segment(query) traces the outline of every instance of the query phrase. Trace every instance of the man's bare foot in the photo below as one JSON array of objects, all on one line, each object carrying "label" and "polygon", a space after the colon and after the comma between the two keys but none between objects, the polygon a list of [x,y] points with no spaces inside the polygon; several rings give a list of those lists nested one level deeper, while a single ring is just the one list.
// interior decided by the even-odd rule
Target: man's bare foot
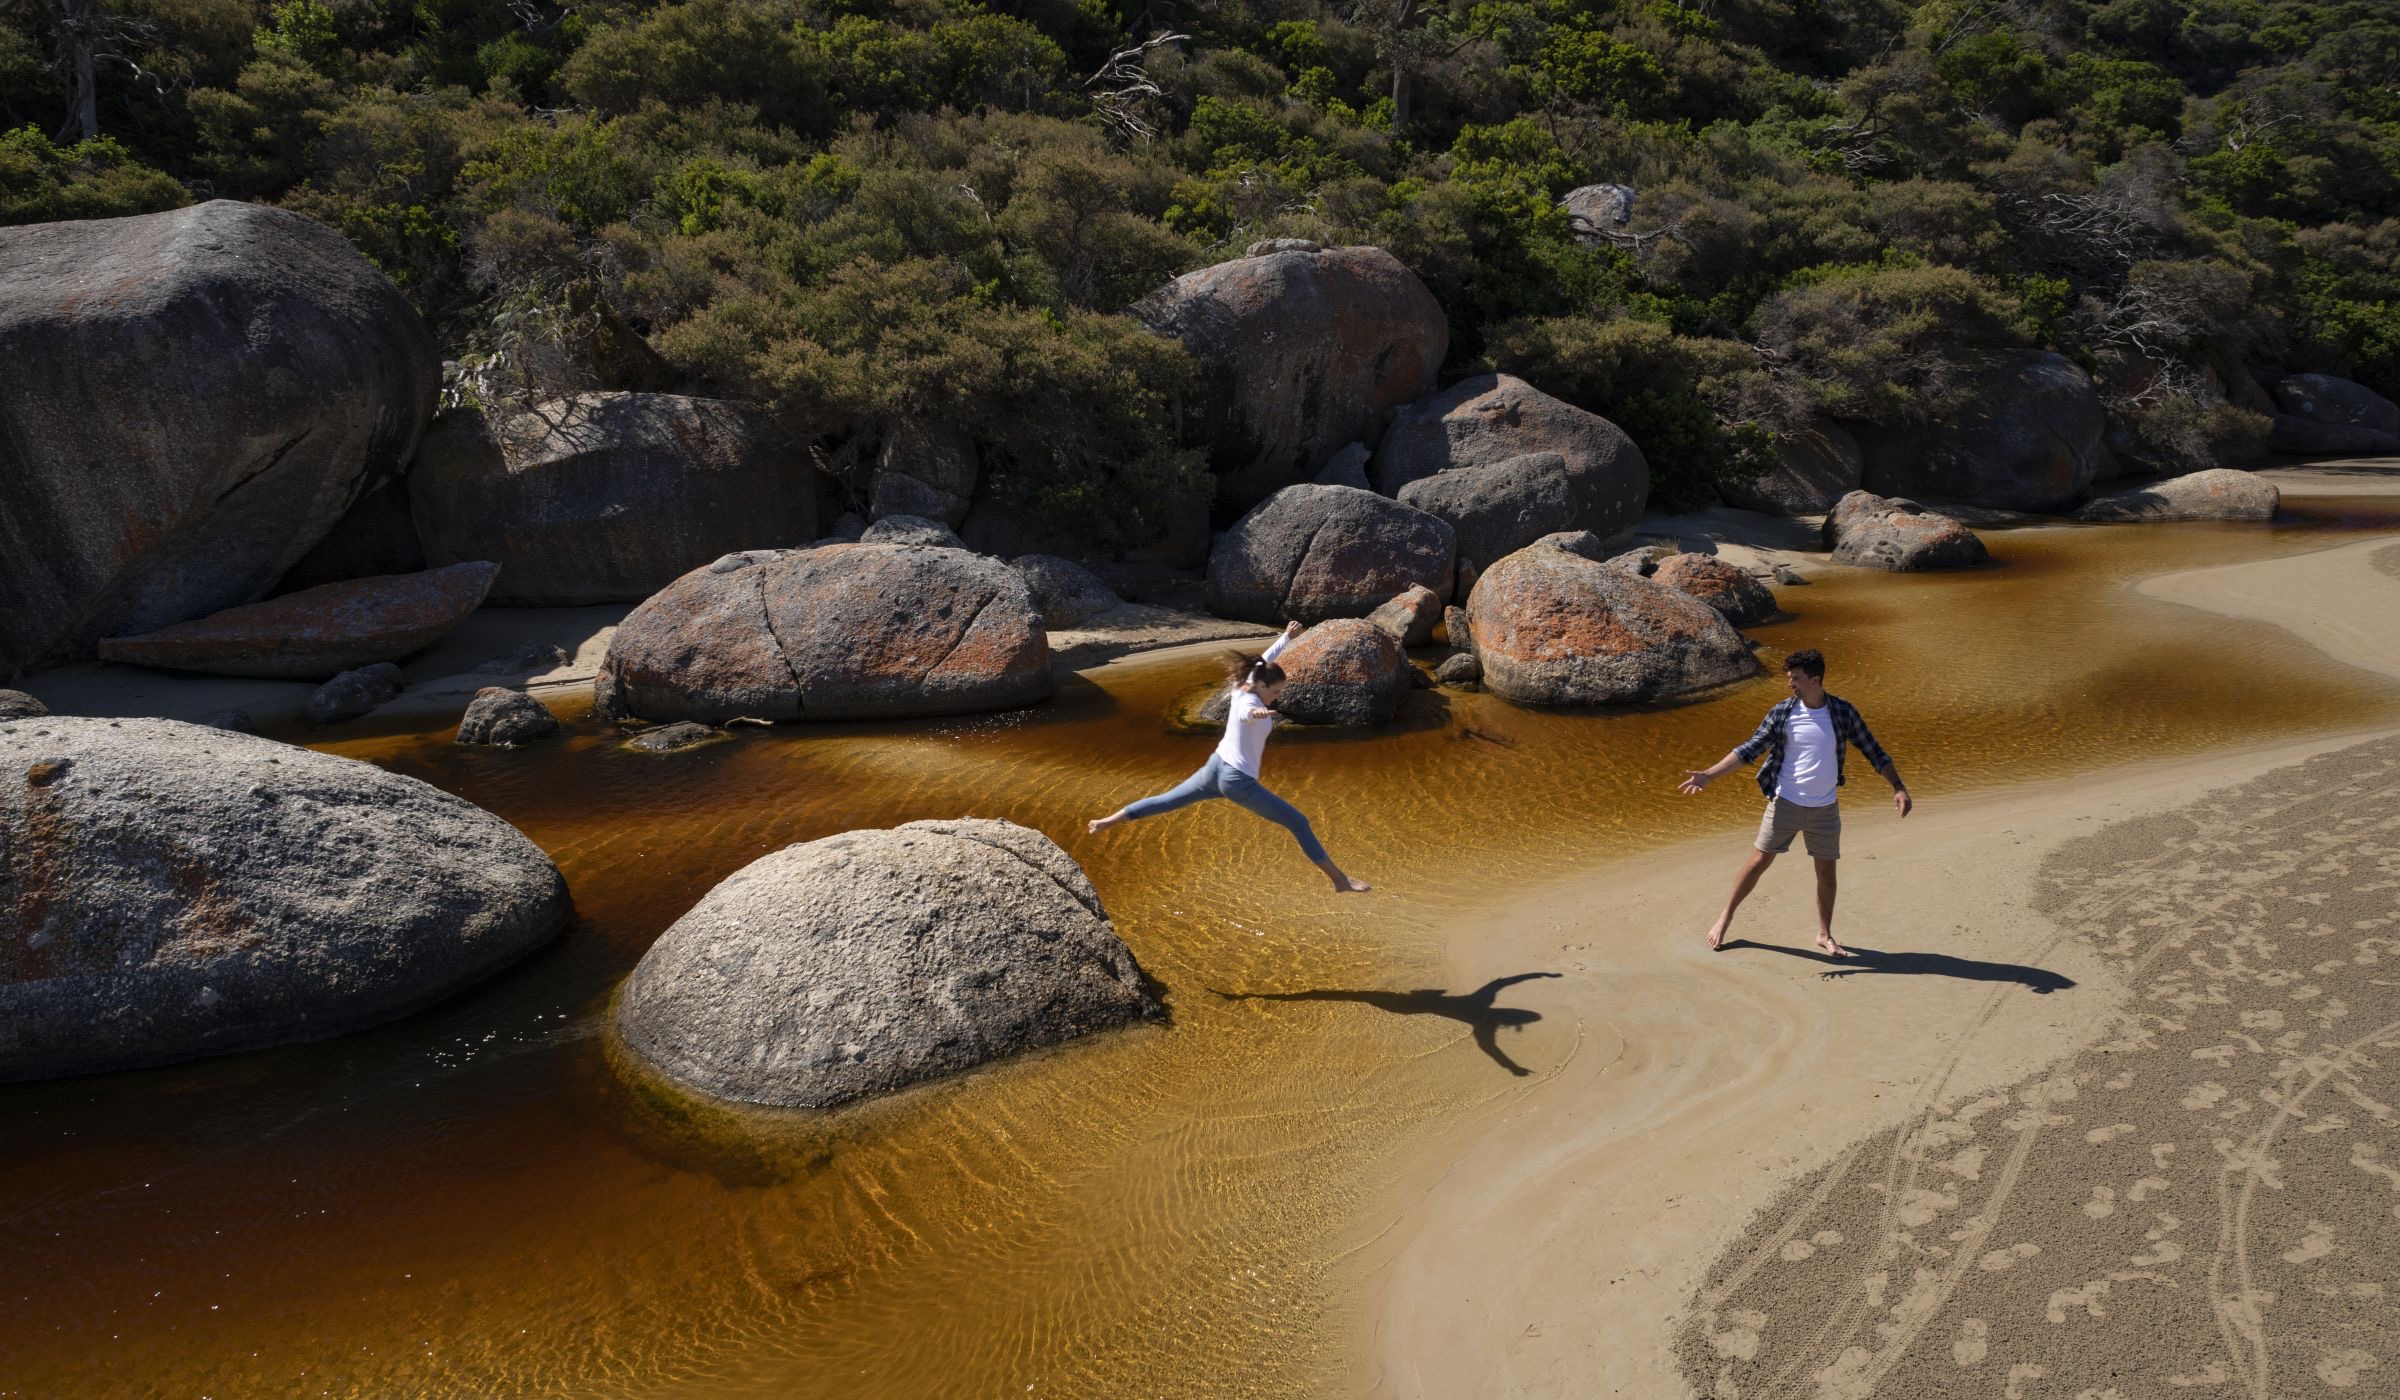
[{"label": "man's bare foot", "polygon": [[1723,939],[1728,930],[1729,919],[1722,917],[1711,927],[1706,936],[1706,944],[1711,951],[1721,950]]},{"label": "man's bare foot", "polygon": [[1829,956],[1837,959],[1850,957],[1851,953],[1828,933],[1822,932],[1816,938],[1816,945]]}]

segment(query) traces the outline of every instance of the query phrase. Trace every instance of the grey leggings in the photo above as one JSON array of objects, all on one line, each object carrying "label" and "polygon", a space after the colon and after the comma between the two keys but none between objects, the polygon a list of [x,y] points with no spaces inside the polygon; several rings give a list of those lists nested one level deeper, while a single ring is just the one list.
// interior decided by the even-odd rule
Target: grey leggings
[{"label": "grey leggings", "polygon": [[1123,810],[1128,819],[1138,819],[1176,810],[1210,798],[1221,797],[1289,830],[1311,862],[1324,862],[1328,857],[1304,815],[1251,777],[1225,764],[1220,756],[1212,755],[1206,764],[1186,781],[1167,792],[1128,804]]}]

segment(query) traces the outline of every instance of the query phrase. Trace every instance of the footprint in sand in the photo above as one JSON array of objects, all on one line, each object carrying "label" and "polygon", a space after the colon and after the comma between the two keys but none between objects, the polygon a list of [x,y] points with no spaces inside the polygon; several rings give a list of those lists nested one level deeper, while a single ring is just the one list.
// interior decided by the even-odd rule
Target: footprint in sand
[{"label": "footprint in sand", "polygon": [[2306,1226],[2306,1233],[2298,1245],[2282,1254],[2282,1260],[2292,1264],[2307,1264],[2323,1258],[2336,1251],[2331,1227],[2311,1219]]},{"label": "footprint in sand", "polygon": [[1761,1331],[1769,1321],[1768,1315],[1760,1311],[1743,1309],[1733,1311],[1724,1316],[1728,1326],[1721,1330],[1710,1329],[1708,1342],[1720,1358],[1732,1361],[1748,1361],[1756,1356],[1761,1342]]},{"label": "footprint in sand", "polygon": [[1984,1319],[1971,1317],[1962,1320],[1958,1336],[1953,1342],[1952,1353],[1955,1364],[1962,1369],[1977,1366],[1986,1358],[1989,1348],[1989,1323]]},{"label": "footprint in sand", "polygon": [[2095,1220],[2105,1218],[2116,1211],[2116,1191],[2107,1185],[2092,1186],[2090,1198],[2082,1206],[2083,1213]]},{"label": "footprint in sand", "polygon": [[2092,1130],[2085,1134],[2084,1141],[2091,1145],[2103,1145],[2116,1139],[2137,1132],[2135,1124],[2121,1122]]},{"label": "footprint in sand", "polygon": [[2189,1089],[2181,1101],[2181,1107],[2190,1111],[2200,1111],[2210,1108],[2225,1098],[2228,1092],[2225,1086],[2213,1080],[2204,1082]]},{"label": "footprint in sand", "polygon": [[2027,1241],[1986,1253],[1977,1260],[1977,1267],[1984,1272],[1999,1272],[2004,1271],[2025,1260],[2038,1255],[2041,1251],[2037,1244]]},{"label": "footprint in sand", "polygon": [[2364,1351],[2353,1348],[2328,1352],[2317,1363],[2314,1369],[2316,1376],[2326,1384],[2335,1388],[2346,1389],[2355,1387],[2363,1373],[2380,1365],[2376,1357]]}]

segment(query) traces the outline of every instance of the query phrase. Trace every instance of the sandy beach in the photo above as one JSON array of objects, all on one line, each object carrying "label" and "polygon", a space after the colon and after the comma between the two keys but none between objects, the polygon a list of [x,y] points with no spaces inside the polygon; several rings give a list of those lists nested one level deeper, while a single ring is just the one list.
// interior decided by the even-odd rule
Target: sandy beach
[{"label": "sandy beach", "polygon": [[[1398,1396],[2138,1395],[2195,1385],[2247,1396],[2392,1385],[2400,1355],[2375,1335],[2400,1284],[2400,1120],[2393,1116],[2392,893],[2387,879],[2400,813],[2400,739],[2368,731],[2125,767],[1925,805],[1903,824],[1874,783],[1848,790],[1841,930],[1860,957],[1836,966],[1811,949],[1810,881],[1797,861],[1771,871],[1719,955],[1700,942],[1744,844],[1728,835],[1579,876],[1452,940],[1453,985],[1540,969],[1571,973],[1508,994],[1545,1021],[1528,1086],[1427,1155],[1393,1202],[1400,1222],[1364,1252],[1375,1278],[1358,1388]],[[2283,625],[2351,665],[2400,676],[2400,545],[2383,538],[2291,558],[2146,581],[2146,595]],[[1726,784],[1701,801],[1756,802],[1748,785]]]}]

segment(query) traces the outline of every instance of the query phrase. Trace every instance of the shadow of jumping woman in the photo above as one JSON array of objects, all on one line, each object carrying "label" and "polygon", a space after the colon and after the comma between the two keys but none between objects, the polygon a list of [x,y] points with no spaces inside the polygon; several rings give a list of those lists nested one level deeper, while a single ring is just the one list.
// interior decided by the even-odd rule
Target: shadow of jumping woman
[{"label": "shadow of jumping woman", "polygon": [[1543,1018],[1531,1009],[1496,1006],[1497,995],[1508,987],[1530,980],[1561,977],[1555,972],[1529,972],[1494,979],[1468,994],[1450,994],[1440,989],[1416,989],[1407,991],[1319,989],[1274,993],[1237,993],[1211,989],[1224,1000],[1356,1002],[1399,1015],[1432,1015],[1460,1021],[1471,1029],[1476,1045],[1497,1064],[1520,1078],[1533,1072],[1513,1061],[1497,1046],[1497,1033],[1503,1029],[1519,1030]]}]

